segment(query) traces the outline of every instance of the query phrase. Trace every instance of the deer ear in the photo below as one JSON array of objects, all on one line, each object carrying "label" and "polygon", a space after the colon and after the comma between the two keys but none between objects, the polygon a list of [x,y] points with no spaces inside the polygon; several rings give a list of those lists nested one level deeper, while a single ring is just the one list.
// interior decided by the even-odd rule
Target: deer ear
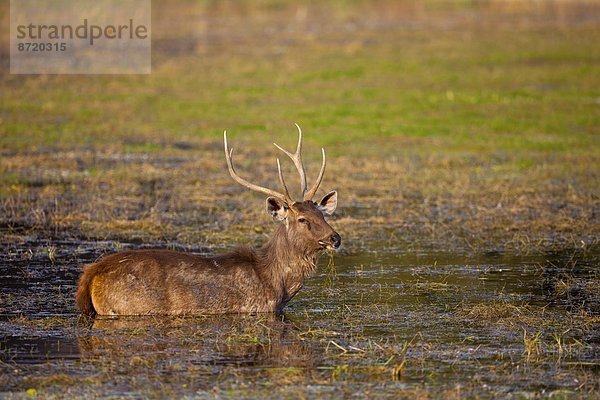
[{"label": "deer ear", "polygon": [[322,198],[318,205],[319,210],[326,215],[332,215],[337,207],[337,191],[331,191],[326,195]]},{"label": "deer ear", "polygon": [[276,221],[281,221],[287,218],[288,208],[286,204],[282,201],[274,197],[268,197],[266,201],[266,207],[267,213],[273,217]]}]

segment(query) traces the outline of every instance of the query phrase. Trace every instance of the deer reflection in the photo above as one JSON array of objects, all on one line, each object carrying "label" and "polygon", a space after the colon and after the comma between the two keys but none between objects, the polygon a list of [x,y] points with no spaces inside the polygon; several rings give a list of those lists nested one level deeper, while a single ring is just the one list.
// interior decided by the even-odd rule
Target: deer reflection
[{"label": "deer reflection", "polygon": [[221,315],[201,317],[134,317],[100,318],[88,322],[90,328],[88,334],[79,338],[79,347],[83,359],[113,359],[139,357],[146,359],[149,363],[158,362],[165,357],[177,358],[178,362],[190,362],[194,364],[256,366],[292,366],[296,367],[309,366],[315,359],[310,348],[302,339],[297,328],[288,320],[274,314],[265,315]]}]

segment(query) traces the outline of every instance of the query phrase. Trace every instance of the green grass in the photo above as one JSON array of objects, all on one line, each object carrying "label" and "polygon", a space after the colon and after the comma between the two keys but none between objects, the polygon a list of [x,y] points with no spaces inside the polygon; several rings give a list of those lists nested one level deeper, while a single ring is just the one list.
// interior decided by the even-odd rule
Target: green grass
[{"label": "green grass", "polygon": [[[600,117],[598,102],[600,95],[598,29],[592,27],[561,31],[553,27],[542,30],[527,29],[514,31],[490,28],[467,29],[445,32],[407,32],[400,29],[373,33],[358,31],[350,38],[332,31],[318,41],[307,40],[299,32],[297,42],[287,47],[281,55],[265,58],[264,54],[237,54],[235,46],[232,54],[186,55],[173,62],[155,63],[152,76],[115,77],[93,76],[3,77],[0,148],[11,151],[35,147],[70,149],[88,145],[99,146],[124,144],[131,137],[172,141],[197,137],[218,138],[224,128],[241,135],[292,131],[292,120],[301,123],[310,142],[350,144],[368,142],[373,136],[435,138],[453,148],[480,151],[490,148],[512,151],[573,151],[597,154]],[[351,40],[359,43],[353,52],[345,48]]]}]

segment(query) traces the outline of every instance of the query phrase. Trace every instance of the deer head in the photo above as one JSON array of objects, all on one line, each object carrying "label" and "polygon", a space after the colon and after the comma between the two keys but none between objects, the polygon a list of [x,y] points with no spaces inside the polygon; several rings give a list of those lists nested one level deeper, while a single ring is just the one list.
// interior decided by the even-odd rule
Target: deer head
[{"label": "deer head", "polygon": [[333,213],[337,206],[337,191],[332,191],[327,194],[317,203],[312,200],[320,185],[324,175],[326,165],[325,150],[322,148],[322,165],[318,176],[312,187],[308,190],[305,170],[301,159],[302,141],[302,132],[300,127],[296,124],[299,136],[297,147],[295,153],[291,153],[274,143],[276,147],[287,155],[293,162],[299,174],[302,197],[302,201],[294,201],[290,195],[283,176],[279,159],[277,159],[278,177],[284,192],[278,192],[249,182],[239,176],[234,169],[232,160],[233,150],[228,147],[226,132],[224,132],[224,149],[229,172],[232,178],[241,185],[250,189],[267,195],[266,204],[267,213],[272,216],[274,220],[279,221],[285,225],[288,241],[299,251],[307,253],[314,253],[322,249],[337,249],[341,243],[341,237],[326,221],[324,217]]}]

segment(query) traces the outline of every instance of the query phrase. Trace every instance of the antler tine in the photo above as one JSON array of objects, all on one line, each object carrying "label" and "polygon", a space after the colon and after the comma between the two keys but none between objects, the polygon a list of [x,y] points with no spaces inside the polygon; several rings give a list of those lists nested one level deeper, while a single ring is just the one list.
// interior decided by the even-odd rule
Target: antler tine
[{"label": "antler tine", "polygon": [[308,192],[304,195],[304,199],[305,201],[309,200],[313,200],[312,199],[316,193],[320,185],[324,175],[326,164],[326,160],[325,151],[323,147],[322,149],[322,165],[317,179],[314,184]]},{"label": "antler tine", "polygon": [[[258,185],[253,184],[249,182],[237,175],[233,166],[232,158],[233,148],[229,150],[227,140],[226,131],[224,131],[224,146],[225,154],[229,172],[231,176],[236,182],[245,187],[251,190],[259,192],[267,195],[272,196],[284,201],[289,201],[289,195],[287,196],[278,192],[272,190]],[[280,169],[280,178],[283,182],[281,173]],[[287,195],[287,189],[284,184],[284,186]]]},{"label": "antler tine", "polygon": [[285,183],[282,171],[280,164],[280,161],[277,157],[277,161],[278,173],[280,182],[284,189],[284,194],[286,198],[286,200],[290,203],[287,203],[292,205],[293,201],[289,193],[286,183]]},{"label": "antler tine", "polygon": [[296,122],[296,126],[298,130],[299,136],[296,152],[293,154],[284,149],[277,144],[273,143],[276,147],[284,153],[293,161],[295,166],[298,171],[300,178],[301,190],[303,198],[306,194],[307,188],[307,183],[306,179],[305,170],[301,159],[302,141],[302,132],[300,127]]}]

